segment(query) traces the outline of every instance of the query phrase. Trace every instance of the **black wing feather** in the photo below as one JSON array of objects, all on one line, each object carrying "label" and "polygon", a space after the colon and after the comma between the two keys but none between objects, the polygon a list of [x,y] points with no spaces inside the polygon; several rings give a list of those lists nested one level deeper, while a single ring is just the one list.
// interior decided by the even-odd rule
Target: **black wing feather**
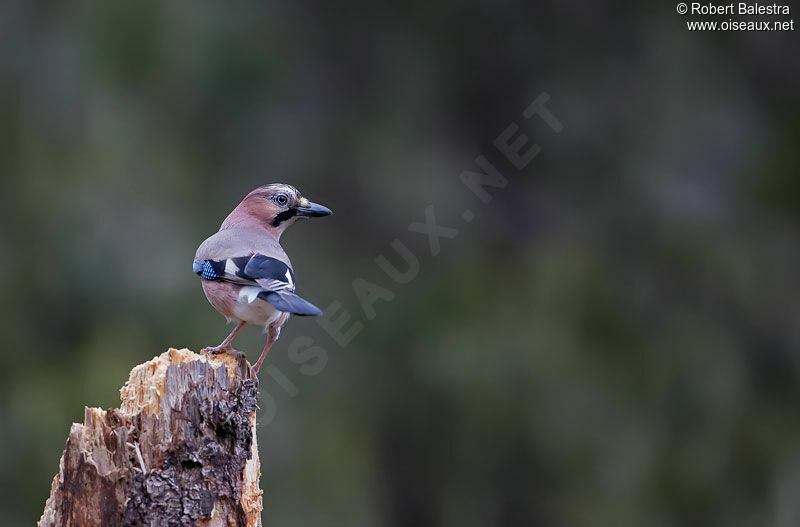
[{"label": "black wing feather", "polygon": [[[294,274],[287,264],[277,259],[259,254],[249,256],[237,257],[226,260],[211,260],[199,261],[195,260],[193,267],[194,272],[207,279],[214,280],[222,280],[244,285],[258,285],[264,289],[259,293],[258,298],[269,303],[278,310],[304,316],[316,316],[322,313],[320,309],[309,302],[294,294],[295,288]],[[233,273],[226,272],[227,264],[229,260],[234,264],[237,270]]]},{"label": "black wing feather", "polygon": [[265,292],[259,293],[258,297],[268,302],[279,311],[287,312],[303,316],[315,316],[319,315],[323,312],[311,303],[292,293],[284,292]]},{"label": "black wing feather", "polygon": [[252,256],[243,269],[243,273],[246,278],[257,282],[261,285],[274,281],[282,282],[288,285],[287,289],[294,293],[295,288],[294,275],[291,269],[283,262],[277,259],[258,254]]}]

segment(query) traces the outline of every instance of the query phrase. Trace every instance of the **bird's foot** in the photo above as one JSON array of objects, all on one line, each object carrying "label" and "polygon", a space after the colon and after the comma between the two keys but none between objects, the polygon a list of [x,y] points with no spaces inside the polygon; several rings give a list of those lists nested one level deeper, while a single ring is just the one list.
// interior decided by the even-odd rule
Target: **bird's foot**
[{"label": "bird's foot", "polygon": [[203,348],[203,351],[214,355],[219,354],[225,353],[234,349],[229,345],[224,346],[220,345],[221,346],[207,347]]},{"label": "bird's foot", "polygon": [[230,346],[216,346],[212,347],[207,347],[202,350],[207,353],[213,355],[218,355],[226,353],[230,354],[240,360],[242,359],[246,360],[245,354],[235,349]]}]

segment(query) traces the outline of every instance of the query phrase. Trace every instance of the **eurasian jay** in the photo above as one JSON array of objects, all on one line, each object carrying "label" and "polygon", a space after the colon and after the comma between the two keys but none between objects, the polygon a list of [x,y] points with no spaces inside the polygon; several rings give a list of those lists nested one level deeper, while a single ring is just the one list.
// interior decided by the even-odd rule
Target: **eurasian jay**
[{"label": "eurasian jay", "polygon": [[197,250],[193,265],[193,272],[199,275],[206,297],[213,307],[230,321],[236,322],[235,329],[217,346],[205,350],[212,353],[237,353],[231,346],[232,340],[246,323],[264,327],[268,335],[266,346],[252,369],[256,374],[270,348],[279,337],[281,327],[292,313],[299,315],[318,315],[322,312],[315,306],[295,294],[295,278],[290,260],[279,244],[280,237],[284,230],[300,218],[328,216],[332,213],[328,208],[311,202],[292,186],[284,184],[270,184],[258,188],[249,193],[223,222],[218,232],[204,241]]}]

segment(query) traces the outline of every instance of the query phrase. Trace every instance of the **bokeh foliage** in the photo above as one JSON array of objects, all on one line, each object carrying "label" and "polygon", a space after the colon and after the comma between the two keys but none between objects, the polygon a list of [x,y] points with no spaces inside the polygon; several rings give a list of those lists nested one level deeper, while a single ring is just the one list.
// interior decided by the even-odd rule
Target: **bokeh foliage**
[{"label": "bokeh foliage", "polygon": [[[228,329],[207,303],[189,266],[195,249],[248,190],[263,183],[285,181],[335,210],[333,217],[296,226],[283,237],[304,296],[324,307],[336,300],[366,329],[342,349],[314,320],[294,318],[267,360],[298,388],[293,397],[266,375],[261,434],[265,515],[271,525],[727,525],[797,525],[800,521],[800,331],[798,215],[800,54],[793,34],[689,33],[669,3],[601,4],[497,2],[413,3],[398,7],[362,2],[126,2],[33,3],[13,0],[0,6],[0,215],[1,354],[0,382],[0,511],[4,525],[30,525],[39,517],[71,422],[83,420],[83,405],[114,407],[129,368],[172,346],[197,349],[220,341]],[[458,180],[483,153],[511,179],[485,207]],[[543,152],[519,173],[491,146],[495,137],[514,120]],[[420,258],[420,275],[409,284],[394,285],[374,263],[398,237]],[[432,258],[425,237],[406,229],[432,203],[439,222],[462,230]],[[286,351],[299,336],[309,336],[327,351],[327,364],[318,375],[305,375]],[[396,299],[376,304],[377,318],[367,321],[350,286],[359,277],[393,290]],[[542,90],[566,128],[559,134],[519,114]],[[265,339],[250,328],[237,343],[254,359]],[[469,225],[459,218],[465,207],[477,213]]]}]

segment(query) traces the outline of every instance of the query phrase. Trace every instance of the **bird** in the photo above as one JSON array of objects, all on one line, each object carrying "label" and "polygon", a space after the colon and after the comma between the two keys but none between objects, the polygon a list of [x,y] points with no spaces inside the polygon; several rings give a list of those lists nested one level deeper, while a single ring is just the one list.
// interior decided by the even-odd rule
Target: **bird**
[{"label": "bird", "polygon": [[271,347],[279,337],[281,328],[292,314],[303,316],[315,316],[323,313],[319,308],[296,294],[295,276],[291,262],[279,243],[281,236],[286,229],[300,219],[329,216],[333,212],[325,206],[309,201],[293,185],[274,183],[261,186],[249,192],[225,219],[217,232],[205,240],[197,249],[193,263],[193,272],[200,277],[203,290],[210,304],[230,322],[237,323],[230,334],[217,346],[204,348],[206,352],[214,354],[230,353],[242,355],[232,347],[233,338],[247,324],[263,327],[268,335],[266,344],[258,360],[251,368],[255,377]]}]

